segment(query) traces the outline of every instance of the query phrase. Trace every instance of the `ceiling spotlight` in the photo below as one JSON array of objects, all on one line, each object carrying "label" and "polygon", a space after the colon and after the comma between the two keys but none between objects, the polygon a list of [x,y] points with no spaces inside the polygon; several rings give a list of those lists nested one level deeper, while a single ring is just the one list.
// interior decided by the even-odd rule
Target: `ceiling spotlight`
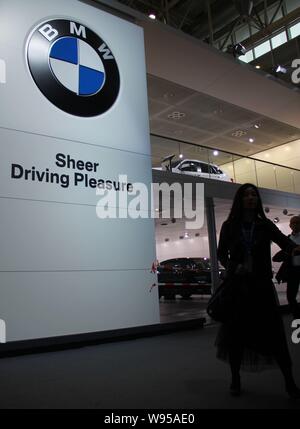
[{"label": "ceiling spotlight", "polygon": [[195,236],[195,237],[199,237],[200,235],[200,233],[196,233]]},{"label": "ceiling spotlight", "polygon": [[239,43],[234,46],[234,49],[236,53],[236,55],[240,56],[241,55],[245,55],[246,51],[246,48],[240,43]]},{"label": "ceiling spotlight", "polygon": [[150,19],[155,20],[156,18],[156,17],[155,13],[151,12],[148,16]]},{"label": "ceiling spotlight", "polygon": [[259,129],[260,128],[260,124],[256,123],[255,125],[254,123],[254,128]]},{"label": "ceiling spotlight", "polygon": [[240,43],[238,43],[234,45],[229,45],[227,48],[227,50],[228,52],[233,54],[235,58],[236,57],[241,56],[241,55],[245,55],[246,51],[246,48]]},{"label": "ceiling spotlight", "polygon": [[277,73],[287,74],[285,73],[287,73],[287,69],[284,67],[280,65],[277,65],[274,70],[276,74]]},{"label": "ceiling spotlight", "polygon": [[254,138],[249,138],[249,142],[252,143],[254,142]]},{"label": "ceiling spotlight", "polygon": [[255,67],[256,69],[260,69],[262,67],[260,65],[256,65]]},{"label": "ceiling spotlight", "polygon": [[184,236],[179,236],[179,239],[182,239],[180,240],[184,239]]},{"label": "ceiling spotlight", "polygon": [[181,153],[179,155],[180,160],[181,159],[185,156]]},{"label": "ceiling spotlight", "polygon": [[189,238],[189,234],[186,232],[185,231],[184,238]]},{"label": "ceiling spotlight", "polygon": [[277,217],[275,217],[273,220],[274,223],[277,223],[281,220]]},{"label": "ceiling spotlight", "polygon": [[214,150],[213,153],[214,156],[218,156],[219,153],[218,150]]},{"label": "ceiling spotlight", "polygon": [[270,212],[270,208],[269,207],[265,207],[265,209],[264,209],[266,213],[269,213]]},{"label": "ceiling spotlight", "polygon": [[288,210],[286,209],[284,209],[283,212],[284,215],[287,215],[288,214]]}]

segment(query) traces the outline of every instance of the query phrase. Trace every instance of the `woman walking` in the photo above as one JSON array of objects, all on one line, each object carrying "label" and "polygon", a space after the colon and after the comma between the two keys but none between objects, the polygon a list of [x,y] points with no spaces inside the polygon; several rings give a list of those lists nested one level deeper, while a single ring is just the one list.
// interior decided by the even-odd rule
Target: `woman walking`
[{"label": "woman walking", "polygon": [[229,217],[222,225],[218,249],[218,257],[221,263],[226,269],[226,275],[232,289],[233,300],[234,304],[232,314],[229,320],[221,325],[216,341],[217,349],[217,357],[228,362],[231,369],[232,378],[230,389],[231,394],[237,396],[241,394],[240,369],[258,371],[276,364],[280,369],[284,377],[286,390],[289,396],[295,398],[300,398],[300,389],[296,386],[292,372],[292,365],[285,334],[283,322],[279,311],[276,291],[272,280],[271,251],[270,246],[272,240],[282,249],[290,255],[300,251],[299,247],[278,230],[274,223],[266,218],[258,189],[253,184],[244,184],[238,190],[235,196]]}]

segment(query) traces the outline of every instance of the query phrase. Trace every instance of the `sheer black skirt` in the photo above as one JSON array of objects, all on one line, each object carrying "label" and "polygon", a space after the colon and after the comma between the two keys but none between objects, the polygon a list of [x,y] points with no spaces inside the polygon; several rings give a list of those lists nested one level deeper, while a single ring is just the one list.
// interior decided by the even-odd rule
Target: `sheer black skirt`
[{"label": "sheer black skirt", "polygon": [[234,308],[231,319],[227,322],[221,325],[218,332],[215,344],[217,348],[217,358],[229,363],[229,353],[233,350],[240,350],[242,354],[242,362],[241,369],[245,371],[260,371],[277,366],[278,359],[287,366],[291,366],[291,360],[286,339],[282,318],[280,313],[276,291],[272,280],[268,279],[259,279],[254,276],[249,276],[246,278],[236,277],[234,281]]}]

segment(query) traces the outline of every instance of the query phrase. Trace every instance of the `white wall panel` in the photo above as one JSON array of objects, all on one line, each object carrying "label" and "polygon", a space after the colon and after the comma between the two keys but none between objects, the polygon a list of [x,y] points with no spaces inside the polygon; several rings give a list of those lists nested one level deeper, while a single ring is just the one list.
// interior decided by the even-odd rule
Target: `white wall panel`
[{"label": "white wall panel", "polygon": [[[94,187],[74,182],[75,174],[88,174],[88,179],[119,181],[119,175],[127,175],[127,183],[142,182],[149,190],[152,177],[150,151],[143,30],[139,27],[78,0],[27,0],[0,0],[0,56],[2,67],[0,89],[0,279],[0,319],[5,320],[8,341],[24,340],[124,328],[159,323],[157,290],[151,287],[157,276],[150,272],[152,263],[155,259],[154,223],[150,216],[150,207],[143,208],[142,212],[146,219],[98,219],[96,210],[97,204],[105,205]],[[64,100],[61,94],[57,105],[52,104],[35,83],[27,63],[27,45],[33,31],[43,23],[55,19],[71,20],[85,26],[106,42],[113,53],[120,75],[120,91],[114,105],[104,113],[91,117],[82,117],[67,113],[58,106]],[[91,163],[84,171],[81,164],[76,165],[76,169],[55,165],[59,153],[76,160],[98,164],[96,171],[89,171]],[[109,209],[126,207],[118,199],[108,204]],[[59,182],[46,180],[46,174],[59,173]],[[12,172],[20,171],[19,167],[12,168],[12,164],[20,165],[23,170],[22,178],[13,177]],[[84,45],[91,54],[91,61],[98,57],[91,47]],[[65,181],[60,180],[62,176],[69,177],[68,187]],[[45,55],[49,56],[52,48],[51,42]],[[83,38],[82,33],[69,36]],[[5,64],[5,79],[3,79],[3,64]],[[127,192],[128,200],[133,197]]]}]

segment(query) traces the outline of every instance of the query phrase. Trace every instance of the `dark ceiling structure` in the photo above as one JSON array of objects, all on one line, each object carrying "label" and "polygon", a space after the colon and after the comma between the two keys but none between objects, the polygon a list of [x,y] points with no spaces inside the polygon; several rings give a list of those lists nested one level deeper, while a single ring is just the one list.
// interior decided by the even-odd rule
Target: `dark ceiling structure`
[{"label": "dark ceiling structure", "polygon": [[[285,30],[290,26],[300,21],[300,2],[294,2],[297,6],[292,10],[288,10],[286,4],[287,0],[119,0],[119,2],[148,16],[154,14],[156,19],[194,37],[212,45],[218,49],[238,57],[233,48],[236,42],[235,33],[241,26],[246,25],[249,29],[249,36],[242,40],[238,40],[247,51],[254,48],[265,41]],[[278,64],[284,66],[288,73],[276,75],[280,78],[290,83],[290,66],[293,59],[300,58],[300,36],[286,43],[249,62],[254,66],[258,66],[268,73],[276,74]]]}]

